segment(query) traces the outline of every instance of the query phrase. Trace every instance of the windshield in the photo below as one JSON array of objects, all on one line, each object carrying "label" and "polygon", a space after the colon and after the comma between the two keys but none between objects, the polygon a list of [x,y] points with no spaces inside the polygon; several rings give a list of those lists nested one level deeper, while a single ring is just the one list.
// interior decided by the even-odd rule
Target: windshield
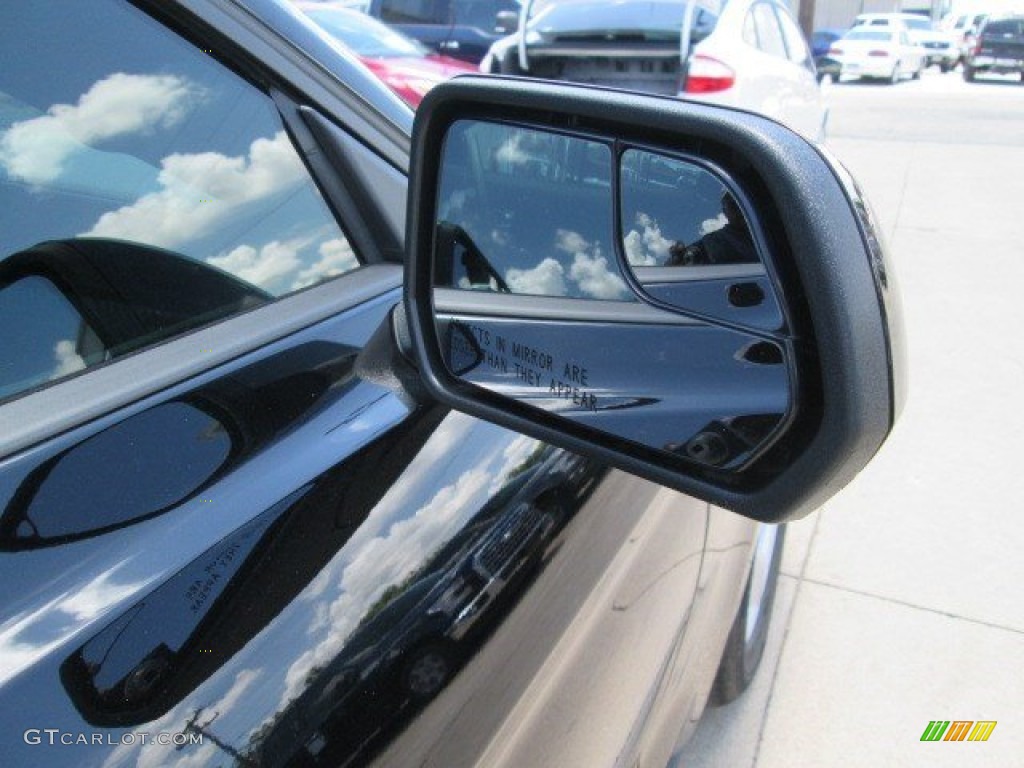
[{"label": "windshield", "polygon": [[422,57],[429,53],[426,48],[419,43],[363,14],[335,8],[311,8],[304,10],[307,15],[330,35],[336,38],[360,56],[375,58],[392,57]]},{"label": "windshield", "polygon": [[917,31],[930,31],[932,27],[929,21],[923,18],[917,19],[904,19],[906,26],[910,29]]}]

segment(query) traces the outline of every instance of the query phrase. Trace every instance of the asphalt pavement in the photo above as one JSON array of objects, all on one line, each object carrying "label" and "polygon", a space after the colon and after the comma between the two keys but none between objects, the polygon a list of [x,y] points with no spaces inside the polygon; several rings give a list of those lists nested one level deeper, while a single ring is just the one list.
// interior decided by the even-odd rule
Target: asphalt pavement
[{"label": "asphalt pavement", "polygon": [[[919,81],[891,85],[851,83],[825,85],[830,111],[828,147],[857,177],[883,224],[903,293],[910,358],[909,401],[895,432],[866,471],[817,513],[790,526],[775,614],[762,667],[748,694],[730,706],[706,712],[694,737],[677,752],[677,767],[788,768],[795,766],[1024,766],[1024,505],[1024,235],[1024,84],[1014,77],[967,85],[958,72],[943,75],[932,69]],[[921,741],[931,721],[995,721],[987,741]]]}]

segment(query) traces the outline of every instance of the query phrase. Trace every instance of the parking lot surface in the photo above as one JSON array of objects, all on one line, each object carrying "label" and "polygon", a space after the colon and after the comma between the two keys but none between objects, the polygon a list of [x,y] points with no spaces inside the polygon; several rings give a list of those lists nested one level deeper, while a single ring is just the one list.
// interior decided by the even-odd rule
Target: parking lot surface
[{"label": "parking lot surface", "polygon": [[[814,516],[791,525],[774,619],[764,663],[749,693],[732,706],[706,712],[694,738],[677,753],[677,766],[787,767],[794,766],[1015,766],[1024,754],[1024,598],[1024,520],[1024,411],[1019,404],[1024,372],[1024,299],[1024,86],[1014,77],[967,85],[958,72],[942,75],[932,69],[919,81],[893,86],[855,83],[825,84],[831,111],[827,146],[855,173],[882,221],[902,287],[910,355],[910,391],[907,407],[890,440],[858,479]],[[927,726],[932,721],[996,721],[987,742],[921,741]]]}]

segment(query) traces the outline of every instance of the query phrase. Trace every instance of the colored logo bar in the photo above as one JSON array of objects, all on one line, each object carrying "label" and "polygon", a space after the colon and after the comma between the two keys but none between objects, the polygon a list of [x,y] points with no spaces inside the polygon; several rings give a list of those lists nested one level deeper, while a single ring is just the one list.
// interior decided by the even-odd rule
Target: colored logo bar
[{"label": "colored logo bar", "polygon": [[920,739],[922,741],[988,741],[998,721],[930,721]]}]

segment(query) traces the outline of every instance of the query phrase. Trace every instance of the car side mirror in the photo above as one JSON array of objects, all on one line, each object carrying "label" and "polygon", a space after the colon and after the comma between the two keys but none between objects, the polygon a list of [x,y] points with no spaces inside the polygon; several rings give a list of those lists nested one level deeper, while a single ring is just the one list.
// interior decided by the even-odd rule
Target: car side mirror
[{"label": "car side mirror", "polygon": [[775,522],[808,514],[855,476],[886,438],[902,405],[902,341],[898,292],[868,208],[852,178],[819,148],[771,120],[746,113],[647,96],[496,78],[461,78],[432,91],[417,114],[413,136],[405,304],[413,353],[426,389],[443,403],[761,520]]}]

